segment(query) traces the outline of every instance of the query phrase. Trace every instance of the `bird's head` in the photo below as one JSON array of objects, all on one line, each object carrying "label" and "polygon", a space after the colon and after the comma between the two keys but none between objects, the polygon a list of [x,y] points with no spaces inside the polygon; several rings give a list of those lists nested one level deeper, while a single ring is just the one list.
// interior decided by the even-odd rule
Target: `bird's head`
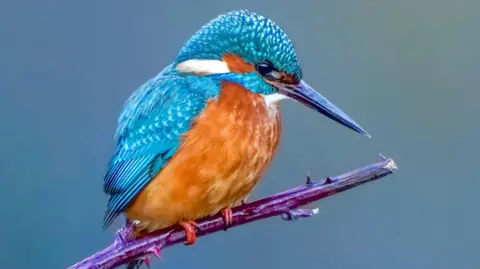
[{"label": "bird's head", "polygon": [[243,10],[226,13],[219,16],[205,25],[194,35],[190,38],[177,56],[176,67],[178,71],[199,76],[220,76],[227,80],[239,80],[248,90],[264,96],[267,105],[278,102],[283,99],[291,99],[305,105],[339,123],[359,133],[370,136],[364,129],[341,110],[305,82],[302,78],[302,73],[294,47],[291,41],[283,31],[271,20],[255,13]]}]

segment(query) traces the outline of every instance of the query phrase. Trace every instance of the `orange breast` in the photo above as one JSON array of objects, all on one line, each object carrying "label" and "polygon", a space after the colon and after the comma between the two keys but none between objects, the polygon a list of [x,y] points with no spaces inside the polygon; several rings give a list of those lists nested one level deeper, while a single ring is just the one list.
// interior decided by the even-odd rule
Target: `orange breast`
[{"label": "orange breast", "polygon": [[277,107],[267,108],[261,96],[250,92],[238,84],[230,83],[224,83],[218,100],[209,102],[204,112],[195,121],[193,127],[183,138],[182,146],[169,162],[138,196],[126,211],[127,218],[140,221],[140,226],[150,231],[166,227],[176,223],[181,220],[188,220],[197,219],[217,212],[224,208],[236,205],[248,196],[258,182],[266,168],[270,163],[279,143],[280,133],[280,114]]}]

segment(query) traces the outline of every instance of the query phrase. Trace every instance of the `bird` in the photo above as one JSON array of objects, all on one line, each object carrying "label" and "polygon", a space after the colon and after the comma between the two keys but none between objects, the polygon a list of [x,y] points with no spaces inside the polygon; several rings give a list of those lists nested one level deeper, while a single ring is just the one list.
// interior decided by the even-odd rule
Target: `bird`
[{"label": "bird", "polygon": [[270,19],[257,13],[243,9],[223,13],[206,23],[186,41],[172,62],[157,74],[134,90],[123,105],[118,121],[114,137],[116,146],[104,177],[104,193],[109,196],[103,223],[104,228],[108,228],[118,216],[124,215],[128,223],[133,223],[136,236],[179,224],[186,232],[186,245],[196,243],[197,219],[221,213],[227,227],[232,221],[232,208],[245,202],[260,181],[276,153],[279,145],[282,127],[280,104],[282,100],[291,100],[307,107],[360,134],[370,137],[369,133],[339,108],[317,91],[304,80],[294,44],[280,27]]}]

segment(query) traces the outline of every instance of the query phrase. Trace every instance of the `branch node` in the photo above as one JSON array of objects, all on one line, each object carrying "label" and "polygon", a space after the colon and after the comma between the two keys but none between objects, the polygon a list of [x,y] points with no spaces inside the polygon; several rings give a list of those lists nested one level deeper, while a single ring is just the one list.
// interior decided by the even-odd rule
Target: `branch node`
[{"label": "branch node", "polygon": [[392,173],[395,172],[398,168],[396,164],[392,159],[388,159],[386,165],[384,167],[392,172]]},{"label": "branch node", "polygon": [[288,221],[297,220],[303,218],[307,218],[317,214],[319,211],[318,207],[314,209],[300,209],[286,210],[281,216],[283,220]]},{"label": "branch node", "polygon": [[130,239],[130,237],[133,231],[134,226],[129,224],[127,224],[127,225],[118,230],[115,237],[114,243],[117,244],[123,244],[129,241]]}]

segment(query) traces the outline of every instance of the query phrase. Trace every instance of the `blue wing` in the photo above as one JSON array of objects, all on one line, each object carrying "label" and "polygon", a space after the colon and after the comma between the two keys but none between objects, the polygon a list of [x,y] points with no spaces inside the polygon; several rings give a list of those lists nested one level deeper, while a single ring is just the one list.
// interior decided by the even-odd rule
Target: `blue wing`
[{"label": "blue wing", "polygon": [[[196,85],[190,79],[180,76],[174,72],[170,66],[136,90],[132,96],[128,99],[120,116],[115,136],[117,140],[117,149],[109,164],[104,180],[104,192],[110,196],[104,220],[104,227],[110,226],[113,221],[128,205],[133,199],[165,165],[170,158],[174,155],[180,145],[180,136],[190,129],[192,121],[204,108],[211,95],[207,89],[214,87],[217,84],[207,83]],[[197,86],[204,90],[196,90]]]}]

